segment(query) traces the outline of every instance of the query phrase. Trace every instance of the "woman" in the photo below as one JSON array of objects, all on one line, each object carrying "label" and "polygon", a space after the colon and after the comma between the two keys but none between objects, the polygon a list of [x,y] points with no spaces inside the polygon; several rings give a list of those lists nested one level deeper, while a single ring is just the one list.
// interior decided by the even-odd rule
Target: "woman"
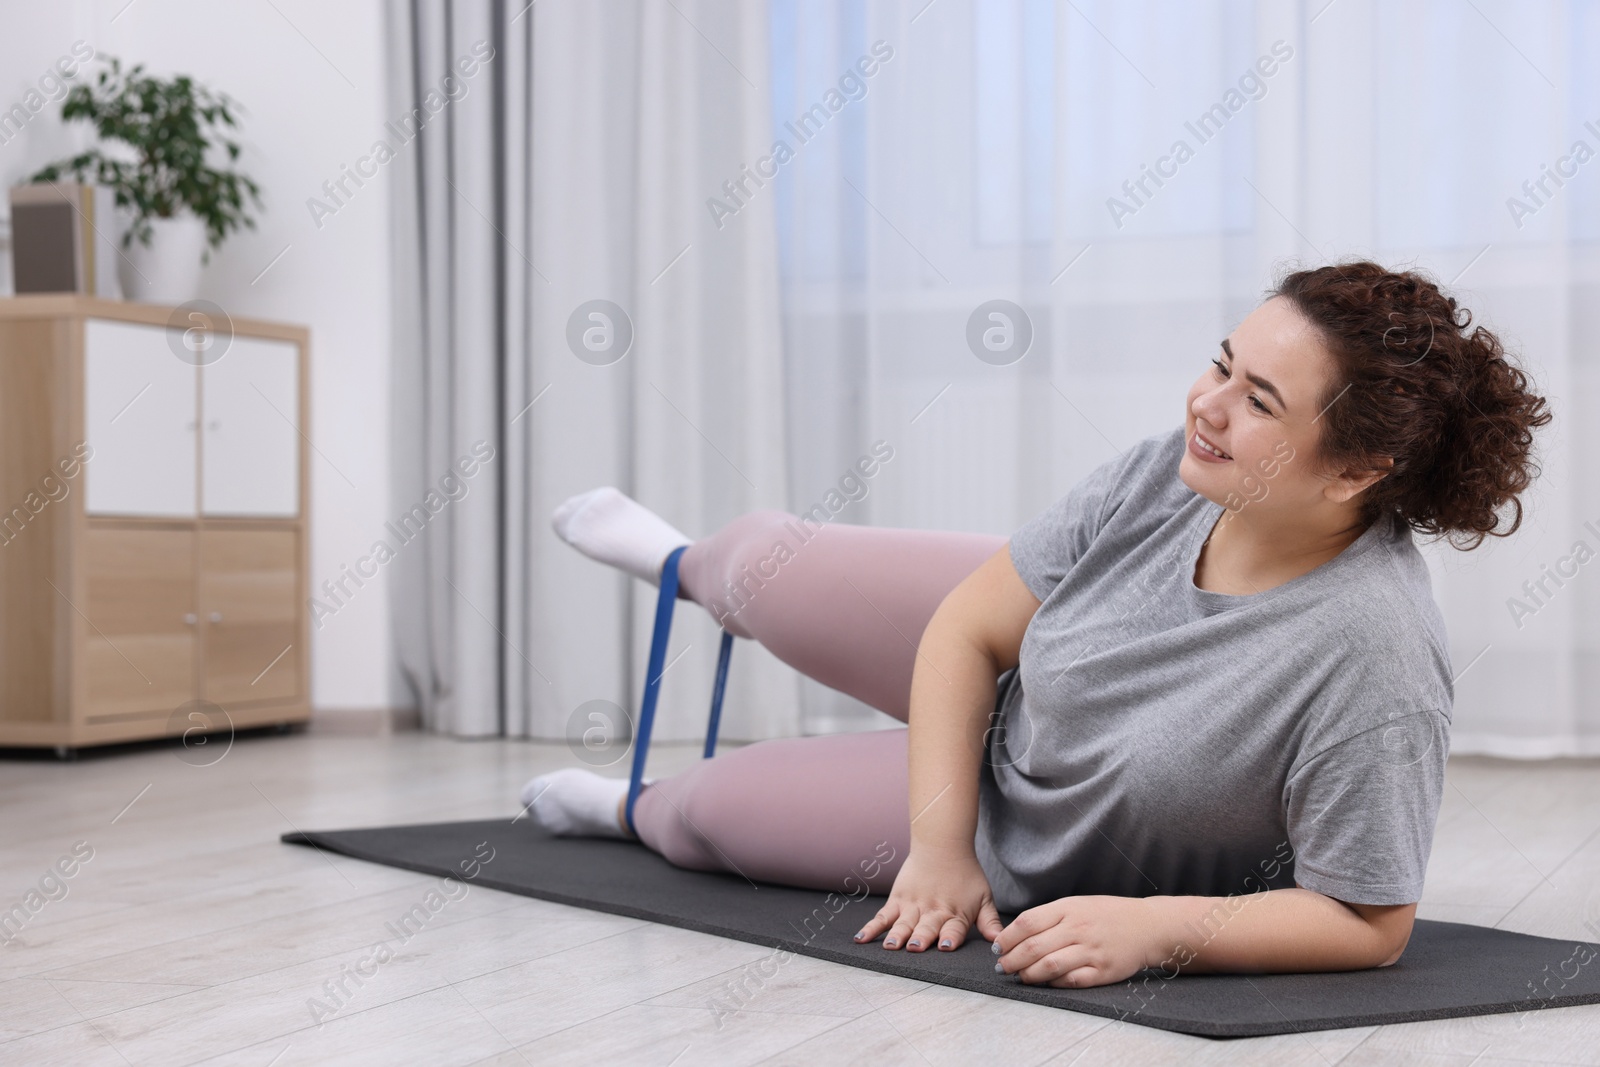
[{"label": "woman", "polygon": [[[776,511],[749,514],[687,549],[680,562],[681,589],[737,635],[757,639],[795,668],[909,723],[908,730],[762,741],[644,788],[634,814],[640,839],[677,865],[836,891],[858,875],[889,899],[856,936],[895,951],[955,950],[974,927],[1000,957],[996,968],[1031,983],[1078,987],[1117,982],[1153,965],[1199,971],[1317,971],[1389,966],[1404,952],[1422,889],[1445,770],[1453,684],[1445,631],[1412,530],[1470,548],[1520,526],[1520,496],[1535,475],[1531,431],[1552,417],[1494,337],[1427,278],[1361,261],[1292,273],[1228,337],[1188,393],[1184,424],[1113,459],[1008,540],[969,534],[814,525]],[[613,489],[576,496],[555,513],[557,532],[583,551],[654,581],[668,551],[691,540]],[[628,835],[619,814],[627,783],[571,769],[530,781],[523,802],[553,832]]]}]

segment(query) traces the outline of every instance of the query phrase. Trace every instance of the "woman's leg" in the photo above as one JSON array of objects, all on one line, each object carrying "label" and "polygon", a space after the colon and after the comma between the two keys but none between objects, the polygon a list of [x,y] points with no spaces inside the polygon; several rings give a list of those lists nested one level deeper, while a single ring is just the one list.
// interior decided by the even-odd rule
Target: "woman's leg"
[{"label": "woman's leg", "polygon": [[785,512],[768,510],[745,514],[706,538],[693,542],[680,559],[681,594],[705,607],[721,625],[738,636],[757,639],[780,659],[811,677],[906,722],[916,646],[935,608],[957,584],[1006,543],[1005,537],[983,534],[808,523]]},{"label": "woman's leg", "polygon": [[641,841],[676,865],[687,869],[727,871],[753,880],[861,895],[863,884],[876,894],[888,892],[909,848],[906,729],[896,728],[881,731],[769,740],[725,752],[681,774],[653,782],[641,792],[635,808],[635,823]]},{"label": "woman's leg", "polygon": [[[817,528],[781,511],[746,514],[686,550],[679,567],[683,591],[738,636],[753,638],[802,672],[905,722],[917,644],[933,612],[950,590],[1006,542],[1002,536],[839,525]],[[906,730],[895,730],[771,740],[726,752],[683,773],[651,784],[640,793],[633,819],[641,841],[680,867],[740,874],[752,879],[846,893],[889,890],[909,847]]]},{"label": "woman's leg", "polygon": [[[995,535],[816,524],[776,510],[742,516],[687,548],[680,562],[680,594],[701,604],[731,633],[760,641],[779,658],[806,674],[905,722],[917,644],[935,609],[951,589],[1006,543]],[[749,878],[851,893],[850,877],[878,892],[887,892],[909,846],[906,730],[894,730],[766,741],[726,753],[643,789],[633,812],[641,841],[679,866],[742,873]],[[604,488],[567,501],[554,517],[558,534],[590,555],[652,580],[665,553],[688,539],[613,489]],[[596,779],[557,789],[541,808],[536,802],[554,776],[540,776],[525,786],[523,802],[555,832],[620,832],[612,816],[627,783]]]}]

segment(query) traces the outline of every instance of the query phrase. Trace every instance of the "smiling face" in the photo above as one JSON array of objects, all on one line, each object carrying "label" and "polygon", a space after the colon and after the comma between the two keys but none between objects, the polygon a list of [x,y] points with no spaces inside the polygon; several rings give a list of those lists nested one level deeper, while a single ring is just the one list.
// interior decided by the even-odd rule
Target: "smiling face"
[{"label": "smiling face", "polygon": [[1193,491],[1235,512],[1252,511],[1264,518],[1291,518],[1296,512],[1342,504],[1361,488],[1312,470],[1321,425],[1316,421],[1325,387],[1334,370],[1333,358],[1310,323],[1286,298],[1274,297],[1256,308],[1221,344],[1213,360],[1188,392],[1186,412],[1187,446],[1178,474]]}]

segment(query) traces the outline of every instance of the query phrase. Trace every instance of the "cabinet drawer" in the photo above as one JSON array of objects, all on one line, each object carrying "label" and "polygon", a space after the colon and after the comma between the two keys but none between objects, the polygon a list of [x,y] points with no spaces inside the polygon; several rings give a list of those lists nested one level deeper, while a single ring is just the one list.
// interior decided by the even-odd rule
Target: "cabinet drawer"
[{"label": "cabinet drawer", "polygon": [[238,705],[299,699],[302,650],[299,646],[298,578],[300,548],[298,532],[291,528],[273,529],[204,530],[201,535],[200,600],[205,636],[204,698],[225,708]]},{"label": "cabinet drawer", "polygon": [[196,666],[196,646],[194,560],[195,536],[192,529],[91,527],[84,536],[84,560],[87,588],[83,625],[85,659],[82,715],[89,724],[127,718],[165,717],[193,697]]}]

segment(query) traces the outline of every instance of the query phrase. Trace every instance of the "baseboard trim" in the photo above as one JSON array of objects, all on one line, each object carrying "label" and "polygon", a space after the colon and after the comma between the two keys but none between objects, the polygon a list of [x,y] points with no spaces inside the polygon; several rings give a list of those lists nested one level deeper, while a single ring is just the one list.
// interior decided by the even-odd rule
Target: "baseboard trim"
[{"label": "baseboard trim", "polygon": [[379,736],[421,729],[421,712],[414,708],[314,708],[309,723],[309,731],[316,734],[346,736]]}]

